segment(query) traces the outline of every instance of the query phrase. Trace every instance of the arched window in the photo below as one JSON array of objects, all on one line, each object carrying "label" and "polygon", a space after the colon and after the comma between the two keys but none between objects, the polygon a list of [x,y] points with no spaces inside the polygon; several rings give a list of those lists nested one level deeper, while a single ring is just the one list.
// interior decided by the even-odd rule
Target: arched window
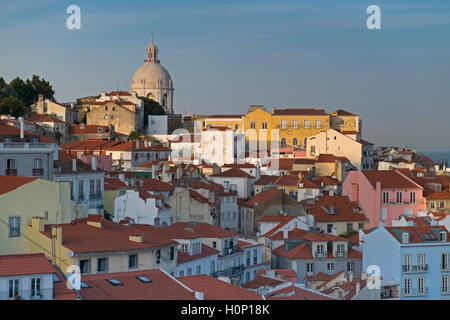
[{"label": "arched window", "polygon": [[281,147],[286,147],[286,140],[287,139],[283,138],[281,140]]},{"label": "arched window", "polygon": [[292,144],[295,146],[299,145],[298,144],[298,142],[297,138],[293,138],[293,140]]}]

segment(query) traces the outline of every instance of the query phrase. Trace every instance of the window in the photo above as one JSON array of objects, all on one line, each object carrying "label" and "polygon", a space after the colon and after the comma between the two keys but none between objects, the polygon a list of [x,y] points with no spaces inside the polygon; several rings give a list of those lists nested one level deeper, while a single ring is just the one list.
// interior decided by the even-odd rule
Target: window
[{"label": "window", "polygon": [[84,183],[81,179],[81,181],[79,181],[79,185],[78,196],[79,200],[83,200],[84,198]]},{"label": "window", "polygon": [[311,146],[310,151],[310,155],[313,156],[315,155],[315,146]]},{"label": "window", "polygon": [[152,282],[152,280],[144,276],[136,276],[136,278],[140,281],[144,283],[148,283]]},{"label": "window", "polygon": [[9,143],[13,140],[9,137],[5,137],[4,140],[5,143]]},{"label": "window", "polygon": [[415,192],[410,192],[410,203],[415,203],[416,197],[416,196]]},{"label": "window", "polygon": [[106,258],[100,258],[98,259],[97,260],[97,272],[107,272],[108,270],[108,259]]},{"label": "window", "polygon": [[292,123],[292,127],[295,129],[297,129],[299,126],[298,120],[293,120]]},{"label": "window", "polygon": [[299,145],[298,144],[298,142],[297,138],[293,138],[292,144],[295,146]]},{"label": "window", "polygon": [[348,261],[347,264],[347,271],[354,271],[355,269],[355,265],[354,261]]},{"label": "window", "polygon": [[358,230],[362,230],[364,228],[364,224],[363,223],[359,223],[358,226]]},{"label": "window", "polygon": [[402,192],[398,192],[396,193],[397,199],[397,203],[402,203]]},{"label": "window", "polygon": [[122,282],[116,279],[112,278],[109,278],[105,280],[107,281],[114,286],[122,286],[123,284]]},{"label": "window", "polygon": [[217,242],[215,241],[213,241],[213,248],[216,248],[217,246]]},{"label": "window", "polygon": [[246,254],[246,265],[249,266],[250,264],[250,251],[247,251]]},{"label": "window", "polygon": [[287,120],[281,120],[281,129],[286,129],[287,127]]},{"label": "window", "polygon": [[129,267],[127,268],[132,269],[137,268],[137,255],[135,254],[131,255],[129,255]]},{"label": "window", "polygon": [[255,264],[256,266],[257,262],[257,257],[258,259],[257,255],[257,251],[255,248],[253,251],[253,264]]},{"label": "window", "polygon": [[287,139],[283,138],[281,140],[281,145],[282,149],[284,147],[286,147],[286,140]]},{"label": "window", "polygon": [[179,273],[179,276],[182,277],[184,276],[184,272],[182,269]]},{"label": "window", "polygon": [[11,216],[10,218],[9,216],[9,237],[19,237],[20,235],[20,217],[15,217]]},{"label": "window", "polygon": [[381,211],[381,217],[380,215],[381,220],[382,220],[386,219],[387,213],[387,212],[386,208],[382,208]]},{"label": "window", "polygon": [[36,169],[41,169],[42,167],[42,159],[40,158],[37,158],[33,159],[33,168]]},{"label": "window", "polygon": [[201,252],[201,243],[193,243],[192,250],[194,255],[195,254],[200,254]]},{"label": "window", "polygon": [[90,273],[90,259],[83,259],[79,261],[79,265],[81,274],[86,273]]},{"label": "window", "polygon": [[187,276],[191,276],[192,274],[192,270],[193,269],[189,268],[187,270]]},{"label": "window", "polygon": [[418,254],[417,257],[417,261],[418,269],[420,270],[424,270],[426,265],[425,258],[425,254]]},{"label": "window", "polygon": [[439,207],[439,208],[444,209],[445,207],[445,202],[443,201],[441,201]]},{"label": "window", "polygon": [[96,193],[97,195],[101,195],[101,179],[97,179],[96,182]]},{"label": "window", "polygon": [[93,196],[95,193],[95,180],[91,179],[90,182],[90,191],[89,191],[91,196]]},{"label": "window", "polygon": [[327,224],[327,233],[332,233],[333,225],[334,224]]},{"label": "window", "polygon": [[8,288],[9,293],[8,295],[10,299],[12,299],[17,295],[19,294],[19,279],[11,279],[10,281],[9,279],[9,284]]},{"label": "window", "polygon": [[239,128],[239,124],[235,124],[235,130],[238,130]]},{"label": "window", "polygon": [[411,271],[412,258],[410,254],[404,254],[403,257],[403,270],[404,272],[408,272]]},{"label": "window", "polygon": [[315,123],[315,128],[322,128],[321,120],[316,120]]},{"label": "window", "polygon": [[418,294],[425,294],[426,292],[425,282],[425,278],[423,277],[419,277],[418,276],[417,281]]},{"label": "window", "polygon": [[389,202],[389,193],[387,192],[383,192],[383,198],[382,203],[384,204],[388,204]]},{"label": "window", "polygon": [[449,268],[449,254],[447,253],[442,253],[441,256],[441,270],[448,270]]},{"label": "window", "polygon": [[210,272],[213,273],[215,272],[215,261],[211,261],[210,264]]},{"label": "window", "polygon": [[403,292],[404,290],[404,295],[410,295],[411,293],[411,278],[407,277],[408,278],[404,278],[404,285]]},{"label": "window", "polygon": [[250,125],[250,129],[256,129],[256,122],[251,122]]},{"label": "window", "polygon": [[402,235],[402,243],[409,243],[409,233],[407,232],[403,232]]},{"label": "window", "polygon": [[327,271],[333,271],[335,268],[335,263],[333,262],[327,262]]},{"label": "window", "polygon": [[441,276],[441,293],[449,293],[449,276],[445,275],[447,276]]},{"label": "window", "polygon": [[83,152],[77,152],[77,158],[80,159],[83,154]]},{"label": "window", "polygon": [[439,234],[439,240],[442,242],[447,242],[447,232],[443,231],[442,230]]},{"label": "window", "polygon": [[174,260],[175,250],[175,248],[174,247],[170,247],[170,260]]},{"label": "window", "polygon": [[161,260],[161,250],[156,250],[156,264],[160,264]]},{"label": "window", "polygon": [[304,120],[303,125],[303,126],[305,129],[309,129],[310,127],[310,121],[308,120]]},{"label": "window", "polygon": [[49,216],[48,215],[48,211],[45,211],[44,216],[45,221],[48,221]]},{"label": "window", "polygon": [[314,271],[314,264],[312,263],[307,263],[306,266],[306,272],[309,273],[313,273]]},{"label": "window", "polygon": [[201,274],[201,265],[197,265],[196,268],[196,274],[199,275]]},{"label": "window", "polygon": [[349,232],[353,230],[353,224],[351,223],[347,223],[346,228],[348,233]]},{"label": "window", "polygon": [[435,202],[430,202],[430,207],[431,209],[435,209]]},{"label": "window", "polygon": [[341,255],[344,254],[345,250],[345,245],[343,244],[338,244],[337,247],[338,256],[340,253]]},{"label": "window", "polygon": [[262,124],[262,128],[263,130],[267,130],[268,126],[267,122],[263,122]]}]

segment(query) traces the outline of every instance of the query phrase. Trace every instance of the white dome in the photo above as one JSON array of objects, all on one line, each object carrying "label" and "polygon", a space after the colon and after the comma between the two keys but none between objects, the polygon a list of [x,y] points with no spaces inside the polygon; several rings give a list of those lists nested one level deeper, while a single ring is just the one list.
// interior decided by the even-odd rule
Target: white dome
[{"label": "white dome", "polygon": [[172,88],[171,78],[168,72],[160,63],[147,61],[142,65],[141,65],[135,73],[132,79],[131,88],[132,91],[137,90],[162,88],[163,89],[167,89]]}]

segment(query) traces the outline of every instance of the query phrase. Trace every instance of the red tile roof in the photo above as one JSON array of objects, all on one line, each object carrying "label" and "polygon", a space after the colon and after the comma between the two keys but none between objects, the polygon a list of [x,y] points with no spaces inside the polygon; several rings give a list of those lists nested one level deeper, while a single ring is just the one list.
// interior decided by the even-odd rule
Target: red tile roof
[{"label": "red tile roof", "polygon": [[31,132],[24,130],[24,139],[20,139],[20,128],[16,128],[16,127],[5,124],[0,124],[0,141],[4,141],[4,137],[15,137],[19,139],[18,141],[23,142],[25,141],[30,142],[35,138],[38,138],[40,143],[41,142],[54,143],[58,143],[58,141],[31,133]]},{"label": "red tile roof", "polygon": [[275,184],[275,183],[279,177],[280,176],[270,175],[261,175],[259,179],[255,182],[255,185],[260,185]]},{"label": "red tile roof", "polygon": [[300,287],[295,286],[294,288],[295,292],[295,300],[336,300],[332,297],[317,293],[311,290],[299,288]]},{"label": "red tile roof", "polygon": [[268,165],[269,168],[274,168],[272,169],[278,168],[278,170],[292,170],[294,161],[294,158],[279,158],[277,159],[272,159]]},{"label": "red tile roof", "polygon": [[37,178],[26,177],[16,176],[6,176],[0,175],[0,195],[2,195],[12,191],[20,187],[33,181],[37,180]]},{"label": "red tile roof", "polygon": [[177,222],[172,224],[168,227],[164,228],[168,233],[172,232],[171,229],[182,229],[186,230],[191,229],[194,234],[198,237],[209,238],[222,238],[236,236],[237,234],[231,231],[224,229],[218,227],[207,223],[201,222],[195,223],[181,222]]},{"label": "red tile roof", "polygon": [[51,116],[47,114],[40,114],[32,113],[27,119],[27,121],[34,123],[35,122],[65,122],[61,120]]},{"label": "red tile roof", "polygon": [[339,109],[335,111],[338,114],[336,115],[343,116],[356,116],[356,114],[354,114],[342,109]]},{"label": "red tile roof", "polygon": [[106,94],[109,96],[117,96],[119,93],[119,96],[132,96],[132,94],[127,91],[110,91],[112,92]]},{"label": "red tile roof", "polygon": [[262,300],[262,297],[260,295],[237,286],[229,284],[224,281],[214,278],[208,275],[196,275],[198,276],[179,277],[178,280],[183,283],[190,288],[198,292],[204,292],[204,300]]},{"label": "red tile roof", "polygon": [[130,188],[132,187],[128,187],[127,184],[122,181],[118,178],[106,178],[105,176],[104,181],[104,190],[116,190],[124,188]]},{"label": "red tile roof", "polygon": [[[348,196],[332,196],[324,195],[319,197],[317,201],[313,204],[307,206],[306,211],[314,216],[314,219],[319,222],[338,221],[366,221],[367,219],[365,215],[361,213],[358,204],[349,200]],[[329,208],[333,208],[333,214],[331,214],[327,211]],[[355,209],[356,211],[352,211]]]},{"label": "red tile roof", "polygon": [[[273,270],[277,275],[281,275],[284,279],[290,280],[288,279],[295,279],[297,278],[297,274],[295,270],[293,269],[270,269]],[[264,269],[260,269],[257,271],[257,275],[266,275],[268,270]]]},{"label": "red tile roof", "polygon": [[174,189],[175,188],[171,185],[167,183],[151,178],[143,178],[143,186],[140,190],[151,191],[170,191]]},{"label": "red tile roof", "polygon": [[[104,228],[102,229],[87,224],[87,218],[75,220],[70,223],[58,225],[62,227],[62,245],[69,249],[75,253],[102,252],[125,251],[137,251],[177,244],[165,235],[161,230],[155,227],[142,230],[138,228],[125,226],[105,219],[103,221]],[[129,240],[129,236],[133,234],[143,234],[143,243],[134,242]],[[46,225],[43,234],[51,239],[51,225]]]},{"label": "red tile roof", "polygon": [[285,283],[285,281],[280,279],[275,279],[270,277],[259,275],[257,275],[253,281],[248,282],[242,286],[243,288],[256,290],[262,287],[275,287],[284,283]]},{"label": "red tile roof", "polygon": [[128,152],[135,151],[170,151],[169,149],[161,146],[157,146],[153,147],[150,146],[146,147],[144,141],[140,141],[132,140],[134,141],[130,141],[118,144],[104,148],[104,150],[111,151],[130,151]]},{"label": "red tile roof", "polygon": [[326,186],[328,185],[331,186],[336,186],[340,184],[340,183],[337,179],[327,176],[320,176],[322,177],[317,177],[313,179],[313,182],[319,185],[322,183]]},{"label": "red tile roof", "polygon": [[233,168],[217,174],[210,175],[210,177],[229,177],[248,178],[254,178],[253,176],[247,173],[236,167],[233,167]]},{"label": "red tile roof", "polygon": [[335,163],[335,161],[348,162],[349,160],[345,157],[338,157],[332,154],[320,154],[317,158],[316,162],[321,163]]},{"label": "red tile roof", "polygon": [[53,292],[54,300],[76,300],[77,296],[74,290],[69,289],[66,282],[67,280],[63,273],[60,270],[56,265],[51,266],[53,267],[54,272],[59,279],[61,281],[57,282],[53,282]]},{"label": "red tile roof", "polygon": [[[85,125],[81,126],[81,125],[74,124],[69,126],[69,134],[95,134],[109,132],[110,130],[109,126],[93,125]],[[100,128],[104,131],[99,132],[98,128]]]},{"label": "red tile roof", "polygon": [[381,188],[414,188],[416,189],[420,187],[402,175],[395,170],[379,171],[367,171],[363,170],[362,173],[369,181],[375,189],[377,181],[381,181]]},{"label": "red tile roof", "polygon": [[0,277],[4,277],[24,275],[41,274],[53,274],[53,269],[51,264],[47,258],[42,252],[37,254],[26,254],[4,255],[0,255]]},{"label": "red tile roof", "polygon": [[[301,229],[295,228],[291,230],[289,230],[287,235],[287,239],[300,239],[308,233],[309,231]],[[284,236],[284,232],[280,231],[276,232],[277,231],[269,233],[268,234],[268,238],[273,241],[274,240],[285,240]]]},{"label": "red tile roof", "polygon": [[177,259],[178,265],[184,263],[192,261],[206,257],[211,256],[215,254],[219,254],[221,252],[220,251],[203,244],[202,243],[202,248],[201,253],[197,254],[191,256],[188,252],[184,252],[180,250],[178,250]]},{"label": "red tile roof", "polygon": [[282,192],[277,189],[271,189],[259,193],[241,205],[255,207],[261,204],[275,196],[277,194]]},{"label": "red tile roof", "polygon": [[275,185],[280,186],[298,186],[299,182],[302,179],[297,175],[282,175],[276,180]]},{"label": "red tile roof", "polygon": [[[435,242],[439,242],[439,232],[444,231],[448,232],[445,226],[433,226],[425,224],[421,224],[420,226],[415,226],[393,227],[384,227],[395,239],[401,243],[402,239],[402,232],[408,232],[409,236],[409,243],[421,243],[433,241]],[[448,235],[446,242],[450,242]]]},{"label": "red tile roof", "polygon": [[235,168],[233,167],[241,168],[254,169],[257,167],[253,164],[249,163],[234,163],[232,164],[225,164],[221,167],[226,168]]},{"label": "red tile roof", "polygon": [[426,197],[427,200],[431,200],[450,199],[450,191],[447,189],[446,189],[442,191],[434,192],[432,193],[427,196]]},{"label": "red tile roof", "polygon": [[[80,293],[83,300],[196,300],[194,293],[182,285],[173,278],[161,270],[142,270],[138,271],[100,274],[92,275],[83,275],[82,280],[91,288],[81,288]],[[113,285],[106,280],[111,278],[120,281],[123,285]],[[149,283],[145,283],[137,279],[138,276],[144,276],[152,281]]]},{"label": "red tile roof", "polygon": [[105,150],[111,146],[116,145],[120,143],[119,141],[99,140],[96,140],[92,139],[93,140],[80,140],[71,142],[60,146],[60,148],[66,151],[94,151]]}]

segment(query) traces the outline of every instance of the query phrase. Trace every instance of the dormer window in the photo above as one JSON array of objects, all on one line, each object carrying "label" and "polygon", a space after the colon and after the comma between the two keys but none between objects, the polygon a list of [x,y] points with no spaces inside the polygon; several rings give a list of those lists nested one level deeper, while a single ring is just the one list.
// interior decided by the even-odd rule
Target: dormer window
[{"label": "dormer window", "polygon": [[183,252],[187,252],[188,250],[188,244],[184,243],[182,244],[181,245],[181,251]]},{"label": "dormer window", "polygon": [[407,232],[403,232],[402,235],[402,243],[409,243],[409,233]]},{"label": "dormer window", "polygon": [[447,232],[443,231],[442,230],[439,234],[439,240],[442,242],[447,242]]}]

